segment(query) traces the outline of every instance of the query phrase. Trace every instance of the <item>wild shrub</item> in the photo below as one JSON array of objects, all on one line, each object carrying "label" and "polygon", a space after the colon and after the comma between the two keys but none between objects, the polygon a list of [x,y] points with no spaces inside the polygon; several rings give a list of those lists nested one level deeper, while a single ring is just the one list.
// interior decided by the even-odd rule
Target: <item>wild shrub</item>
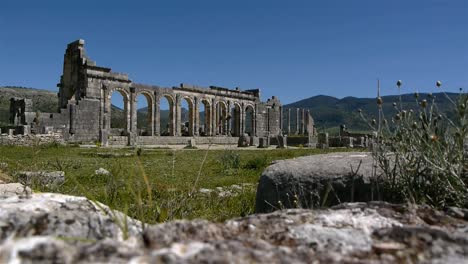
[{"label": "wild shrub", "polygon": [[[467,186],[468,182],[467,167],[468,162],[464,148],[468,135],[468,95],[461,90],[457,100],[453,100],[444,93],[451,103],[454,110],[454,116],[448,116],[439,110],[435,96],[429,94],[428,98],[420,98],[419,94],[415,92],[415,109],[404,109],[401,102],[392,103],[397,112],[390,120],[386,119],[382,110],[383,101],[381,97],[376,98],[379,109],[379,118],[368,123],[374,132],[375,137],[372,151],[378,166],[383,172],[381,183],[385,190],[386,198],[395,201],[404,201],[416,203],[425,203],[435,207],[458,206],[468,206],[468,193]],[[399,90],[402,83],[398,80],[397,85]],[[436,85],[439,89],[441,85],[439,80]],[[361,111],[361,116],[367,121]]]},{"label": "wild shrub", "polygon": [[250,159],[244,164],[243,168],[247,169],[254,170],[264,169],[268,164],[268,160],[266,155],[262,155],[264,156],[257,156],[252,159]]},{"label": "wild shrub", "polygon": [[235,152],[231,150],[226,150],[220,155],[219,159],[219,163],[221,164],[223,172],[229,174],[232,170],[236,170],[240,168],[241,161],[240,158],[240,154]]}]

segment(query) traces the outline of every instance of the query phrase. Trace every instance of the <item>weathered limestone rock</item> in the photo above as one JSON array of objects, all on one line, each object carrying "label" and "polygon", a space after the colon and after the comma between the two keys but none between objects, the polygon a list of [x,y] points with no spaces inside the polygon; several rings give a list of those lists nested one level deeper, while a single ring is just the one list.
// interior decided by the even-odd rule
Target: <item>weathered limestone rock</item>
[{"label": "weathered limestone rock", "polygon": [[250,142],[250,137],[246,134],[244,134],[240,136],[238,142],[238,147],[248,147]]},{"label": "weathered limestone rock", "polygon": [[444,262],[461,263],[468,255],[468,238],[466,234],[467,220],[454,218],[428,208],[421,207],[411,208],[383,203],[355,203],[353,204],[344,204],[330,210],[316,210],[292,209],[268,214],[251,216],[232,220],[219,224],[201,220],[191,221],[179,221],[153,226],[145,230],[143,235],[146,246],[151,253],[136,259],[140,261],[178,263],[190,262],[203,263],[209,262],[236,263],[309,263],[313,260],[322,263],[356,263],[381,262],[385,263],[404,262],[408,259],[416,259],[420,262]]},{"label": "weathered limestone rock", "polygon": [[294,159],[277,161],[265,169],[260,178],[256,198],[256,212],[261,213],[274,211],[275,209],[288,208],[295,208],[299,207],[308,208],[337,204],[342,202],[365,201],[369,201],[377,199],[377,194],[373,192],[372,179],[375,179],[373,159],[371,153],[357,152],[347,152],[343,153],[336,153],[308,156]]},{"label": "weathered limestone rock", "polygon": [[142,230],[138,222],[128,218],[130,238],[126,241],[112,214],[122,220],[126,217],[117,212],[111,213],[105,205],[98,206],[85,198],[54,194],[33,194],[30,199],[11,197],[0,201],[0,263],[33,263],[40,262],[51,263],[260,263],[308,263],[315,261],[322,263],[404,263],[409,261],[427,263],[465,263],[468,256],[468,218],[462,208],[450,208],[447,213],[420,206],[393,205],[381,202],[341,204],[326,210],[292,209],[234,219],[221,223],[214,223],[204,220],[176,221],[150,226]]},{"label": "weathered limestone rock", "polygon": [[65,173],[62,171],[53,171],[49,172],[43,171],[22,171],[17,173],[17,178],[22,182],[28,185],[31,185],[32,183],[36,183],[49,186],[50,185],[57,185],[62,184],[65,180]]},{"label": "weathered limestone rock", "polygon": [[118,225],[119,221],[123,228],[123,223],[127,221],[129,235],[134,236],[141,231],[139,222],[128,217],[119,212],[110,210],[107,206],[89,201],[88,198],[49,193],[34,193],[27,197],[13,196],[0,200],[0,244],[13,235],[16,238],[33,236],[54,236],[78,240],[100,240],[106,238],[111,238],[117,240],[122,241],[124,237],[123,229]]},{"label": "weathered limestone rock", "polygon": [[30,188],[19,183],[0,183],[0,199],[8,197],[22,195],[27,196],[31,194],[32,192]]},{"label": "weathered limestone rock", "polygon": [[95,175],[102,176],[108,176],[112,174],[107,170],[103,168],[99,168],[98,170],[95,170]]}]

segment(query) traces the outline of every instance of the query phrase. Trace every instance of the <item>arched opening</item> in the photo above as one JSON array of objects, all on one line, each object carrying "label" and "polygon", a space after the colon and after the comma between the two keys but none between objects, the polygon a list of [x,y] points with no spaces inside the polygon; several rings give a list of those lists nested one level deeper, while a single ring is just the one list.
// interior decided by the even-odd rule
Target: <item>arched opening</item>
[{"label": "arched opening", "polygon": [[216,134],[219,135],[227,135],[227,126],[229,119],[227,113],[227,107],[225,103],[220,101],[216,105]]},{"label": "arched opening", "polygon": [[137,103],[137,131],[139,136],[153,136],[153,101],[150,95],[146,93],[141,93],[136,97]]},{"label": "arched opening", "polygon": [[246,132],[249,136],[253,136],[254,134],[254,110],[252,106],[247,106],[245,112],[245,134]]},{"label": "arched opening", "polygon": [[115,90],[111,92],[109,97],[108,112],[110,115],[110,135],[124,136],[128,134],[129,122],[129,104],[128,95],[122,90]]},{"label": "arched opening", "polygon": [[239,137],[241,133],[241,107],[236,103],[235,102],[234,106],[231,111],[231,134],[236,137]]},{"label": "arched opening", "polygon": [[209,101],[205,99],[204,98],[201,102],[200,107],[200,120],[199,135],[202,136],[211,136],[211,106]]},{"label": "arched opening", "polygon": [[184,97],[181,101],[181,135],[184,136],[193,136],[194,134],[194,108],[192,100],[190,98]]},{"label": "arched opening", "polygon": [[175,121],[174,118],[174,102],[171,96],[167,95],[160,97],[159,107],[160,115],[160,135],[163,136],[174,136]]}]

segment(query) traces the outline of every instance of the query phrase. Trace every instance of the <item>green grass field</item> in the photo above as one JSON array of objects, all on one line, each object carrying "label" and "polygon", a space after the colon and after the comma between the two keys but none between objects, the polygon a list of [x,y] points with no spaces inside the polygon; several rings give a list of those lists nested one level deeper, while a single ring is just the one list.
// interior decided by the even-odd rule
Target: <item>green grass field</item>
[{"label": "green grass field", "polygon": [[[271,161],[327,152],[323,150],[311,149],[242,150],[183,150],[157,149],[151,150],[86,148],[70,147],[20,147],[0,146],[0,161],[9,164],[5,172],[10,175],[22,170],[36,171],[41,170],[63,170],[67,178],[62,186],[30,186],[36,191],[61,193],[84,196],[101,202],[147,223],[154,223],[168,220],[202,218],[214,221],[220,221],[253,213],[255,200],[256,185],[263,170]],[[215,189],[221,187],[232,190],[231,195],[220,195],[219,192],[203,193],[199,189]],[[111,172],[112,176],[95,175],[95,170],[103,168]],[[120,153],[132,156],[112,157],[105,157],[104,153]]]}]

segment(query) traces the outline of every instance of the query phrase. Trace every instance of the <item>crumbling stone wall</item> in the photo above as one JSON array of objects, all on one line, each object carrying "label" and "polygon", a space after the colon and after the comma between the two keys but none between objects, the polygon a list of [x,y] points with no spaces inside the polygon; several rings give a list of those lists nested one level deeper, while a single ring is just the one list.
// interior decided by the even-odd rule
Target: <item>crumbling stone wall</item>
[{"label": "crumbling stone wall", "polygon": [[65,144],[65,140],[61,134],[52,133],[50,134],[28,134],[24,135],[18,134],[16,135],[0,134],[0,145],[28,146],[41,145],[54,144],[58,144],[62,145]]},{"label": "crumbling stone wall", "polygon": [[[138,140],[137,117],[137,96],[144,95],[148,104],[147,136],[155,137],[162,136],[162,132],[160,128],[161,117],[160,110],[160,100],[165,97],[169,102],[170,117],[168,135],[175,137],[186,135],[192,137],[208,136],[213,137],[237,137],[247,132],[253,137],[274,137],[282,133],[282,107],[278,98],[273,97],[266,102],[261,102],[259,89],[241,91],[238,87],[234,90],[216,86],[202,87],[186,84],[170,88],[132,83],[127,74],[113,72],[110,68],[98,66],[86,54],[84,47],[84,40],[78,40],[68,45],[64,55],[63,73],[60,79],[58,96],[59,98],[58,113],[43,113],[36,115],[31,125],[37,133],[54,132],[60,132],[67,141],[97,141],[107,146],[109,139],[113,136],[127,135],[127,144],[133,145],[152,140]],[[115,134],[115,130],[111,129],[112,94],[117,92],[121,94],[124,99],[124,109],[125,125],[123,133]],[[184,100],[188,102],[189,108],[189,119],[188,126],[182,131],[181,105]],[[205,122],[201,125],[200,112],[201,104],[205,105]],[[22,108],[15,107],[15,111]]]}]

